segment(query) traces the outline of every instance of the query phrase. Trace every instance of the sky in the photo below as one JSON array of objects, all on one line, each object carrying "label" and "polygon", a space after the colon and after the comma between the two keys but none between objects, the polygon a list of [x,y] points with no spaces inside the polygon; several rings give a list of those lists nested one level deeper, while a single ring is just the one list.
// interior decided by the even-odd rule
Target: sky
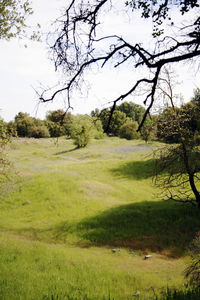
[{"label": "sky", "polygon": [[[47,88],[55,85],[59,81],[61,76],[63,81],[63,75],[56,74],[53,63],[49,60],[48,47],[44,37],[42,42],[39,43],[16,39],[8,42],[1,40],[0,43],[1,54],[0,59],[0,70],[1,74],[0,89],[0,116],[6,121],[13,120],[16,114],[21,111],[27,112],[32,116],[44,119],[47,111],[65,107],[65,97],[61,96],[53,103],[43,104],[39,104],[38,96],[35,91],[42,87]],[[72,102],[73,109],[73,113],[90,113],[93,109],[97,108],[101,109],[110,105],[109,103],[119,95],[127,90],[134,80],[137,80],[135,72],[125,68],[118,72],[107,65],[104,71],[94,69],[86,78],[89,88],[89,92],[82,95],[77,94]],[[112,34],[113,28],[120,34],[126,35],[126,38],[135,41],[139,39],[147,41],[150,36],[152,28],[150,21],[146,21],[145,26],[141,26],[141,20],[136,16],[132,25],[128,16],[124,13],[122,18],[116,10],[111,17],[105,16],[104,20],[106,25],[104,28],[107,34]],[[41,23],[42,32],[47,33],[51,27],[52,22],[60,15],[60,11],[66,4],[68,0],[32,0],[32,5],[34,10],[34,14],[31,18],[30,23]],[[188,64],[180,67],[177,76],[179,82],[178,91],[182,93],[185,102],[189,101],[193,94],[194,89],[200,86],[200,77],[197,69],[192,65]],[[141,97],[136,97],[128,99],[142,105]],[[25,42],[28,47],[24,47]]]}]

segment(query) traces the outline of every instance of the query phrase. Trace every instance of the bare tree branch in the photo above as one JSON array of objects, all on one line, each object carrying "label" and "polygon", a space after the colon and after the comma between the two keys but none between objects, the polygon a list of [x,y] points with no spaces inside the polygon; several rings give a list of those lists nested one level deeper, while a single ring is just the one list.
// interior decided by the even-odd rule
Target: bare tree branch
[{"label": "bare tree branch", "polygon": [[[56,70],[62,67],[67,78],[66,85],[54,92],[50,97],[46,97],[45,90],[40,97],[41,102],[53,101],[61,92],[66,92],[68,103],[70,107],[71,91],[76,88],[88,69],[102,61],[101,67],[104,68],[106,64],[113,65],[114,68],[119,68],[124,65],[131,66],[131,69],[145,68],[146,77],[139,77],[136,81],[132,83],[132,87],[126,92],[113,100],[113,107],[111,110],[111,117],[114,108],[117,102],[125,99],[138,89],[142,84],[147,83],[150,88],[150,92],[144,96],[144,103],[147,108],[138,130],[140,130],[155,101],[155,95],[158,84],[160,74],[163,67],[171,64],[198,58],[200,54],[200,24],[199,17],[194,20],[190,25],[183,27],[180,36],[176,37],[172,36],[166,36],[158,41],[153,42],[154,46],[150,49],[146,49],[140,43],[131,44],[123,38],[115,34],[111,35],[100,35],[98,30],[102,21],[102,12],[109,13],[116,4],[110,0],[93,0],[89,2],[85,0],[71,0],[62,17],[56,21],[57,28],[54,34],[55,40],[51,47]],[[132,10],[138,9],[142,9],[142,17],[147,18],[151,17],[155,26],[154,35],[160,36],[163,31],[158,29],[165,19],[169,17],[169,12],[173,5],[179,8],[180,14],[185,14],[191,9],[195,7],[199,7],[198,1],[174,1],[174,4],[166,0],[155,7],[151,0],[143,1],[132,1],[126,1],[127,7],[131,7]],[[100,45],[106,41],[106,47]],[[146,70],[152,70],[153,72],[149,74]]]}]

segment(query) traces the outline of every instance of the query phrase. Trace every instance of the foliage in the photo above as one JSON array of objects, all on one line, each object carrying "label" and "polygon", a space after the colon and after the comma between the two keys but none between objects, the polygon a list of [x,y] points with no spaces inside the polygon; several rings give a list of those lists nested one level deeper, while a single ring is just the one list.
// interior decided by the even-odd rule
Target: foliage
[{"label": "foliage", "polygon": [[200,288],[193,288],[189,286],[190,287],[185,287],[181,289],[177,289],[171,288],[173,289],[167,288],[167,290],[162,293],[162,296],[156,296],[152,299],[155,300],[198,300],[200,297]]},{"label": "foliage", "polygon": [[193,98],[192,98],[191,102],[193,103],[198,107],[200,107],[200,88],[196,88],[198,89],[195,89]]},{"label": "foliage", "polygon": [[32,128],[34,125],[34,119],[32,117],[26,116],[25,117],[19,118],[17,119],[16,126],[17,131],[18,135],[18,136],[23,137],[29,137],[31,136],[31,132]]},{"label": "foliage", "polygon": [[89,128],[87,124],[85,123],[86,124],[81,124],[74,127],[71,134],[71,138],[74,140],[74,144],[79,148],[87,146],[87,143],[88,145],[90,139]]},{"label": "foliage", "polygon": [[49,130],[51,137],[57,137],[70,134],[70,125],[72,121],[72,117],[71,113],[65,113],[63,110],[59,109],[54,111],[49,111],[46,116],[46,124]]},{"label": "foliage", "polygon": [[179,108],[175,107],[176,108],[168,107],[159,115],[157,123],[157,134],[158,138],[163,140],[166,142],[172,142],[179,143],[181,139],[188,139],[191,143],[194,138],[200,131],[199,107],[196,105],[194,101],[192,101],[183,105]]},{"label": "foliage", "polygon": [[137,122],[138,124],[140,123],[145,112],[145,110],[143,106],[136,104],[132,102],[128,102],[126,101],[124,102],[118,106],[116,106],[116,110],[118,110],[124,113],[125,113],[127,118],[131,118],[132,120]]},{"label": "foliage", "polygon": [[7,145],[9,144],[11,136],[10,132],[8,130],[7,125],[1,118],[0,121],[0,188],[2,188],[3,183],[7,181],[9,177],[10,173],[10,167],[11,165],[8,159],[7,158],[5,150]]},{"label": "foliage", "polygon": [[146,143],[151,140],[155,137],[156,129],[155,120],[148,118],[146,118],[145,122],[144,122],[142,127],[140,131],[140,133],[142,138]]},{"label": "foliage", "polygon": [[11,135],[7,127],[7,125],[1,118],[0,120],[0,149],[4,149],[6,145],[10,142],[10,139]]},{"label": "foliage", "polygon": [[19,112],[15,117],[15,118],[14,124],[11,125],[16,128],[16,133],[17,131],[18,136],[23,137],[33,137],[37,138],[48,137],[50,136],[49,131],[44,121],[34,118],[30,116],[26,113]]},{"label": "foliage", "polygon": [[[198,174],[200,171],[200,155],[199,146],[200,142],[199,133],[199,126],[197,121],[199,113],[199,108],[192,102],[182,106],[180,109],[172,108],[165,111],[165,122],[158,126],[159,130],[166,141],[174,141],[178,144],[158,150],[156,156],[157,160],[155,182],[158,186],[162,187],[166,197],[183,202],[188,202],[195,204],[200,208],[200,194],[198,190],[198,185],[199,179]],[[195,200],[192,198],[195,197]]]},{"label": "foliage", "polygon": [[126,121],[120,128],[119,136],[122,138],[125,138],[129,140],[135,139],[139,138],[140,135],[139,134],[137,131],[138,127],[138,123],[134,121],[130,120],[132,119],[127,119]]},{"label": "foliage", "polygon": [[98,118],[94,117],[92,119],[92,123],[91,136],[95,139],[102,139],[104,137],[104,133],[102,123]]},{"label": "foliage", "polygon": [[90,117],[86,115],[84,116],[80,115],[73,119],[73,120],[70,127],[70,135],[73,140],[75,145],[79,148],[87,146],[91,138],[91,132],[92,126],[91,122]]},{"label": "foliage", "polygon": [[37,126],[35,125],[33,126],[32,126],[30,131],[29,132],[29,136],[36,138],[45,138],[50,137],[50,134],[48,129],[45,125],[41,125]]},{"label": "foliage", "polygon": [[70,127],[70,137],[74,140],[74,144],[79,148],[81,147],[85,147],[89,142],[91,138],[100,139],[104,137],[103,129],[102,126],[101,121],[94,117],[91,117],[87,115],[78,115],[73,117]]},{"label": "foliage", "polygon": [[179,133],[178,132],[178,125],[176,121],[176,113],[179,109],[177,107],[175,112],[174,113],[174,109],[170,107],[168,107],[158,116],[157,125],[157,138],[158,136],[159,140],[162,140],[166,142],[177,142],[178,140]]},{"label": "foliage", "polygon": [[160,1],[154,1],[153,4],[151,0],[144,1],[130,0],[131,1],[126,1],[125,4],[130,7],[134,10],[141,10],[141,16],[146,19],[151,17],[153,21],[153,36],[156,37],[161,35],[165,32],[164,31],[163,27],[161,27],[166,19],[170,21],[172,27],[174,24],[175,20],[172,20],[172,18],[170,12],[173,7],[173,6],[178,7],[182,15],[183,15],[188,12],[191,8],[198,7],[199,7],[198,1],[197,0],[191,1],[186,0],[182,1],[177,0],[173,1],[173,5],[171,2],[166,1],[162,3],[157,3]]},{"label": "foliage", "polygon": [[[26,35],[27,27],[26,22],[28,17],[33,14],[33,11],[30,5],[30,1],[26,0],[1,0],[0,3],[0,20],[1,18],[0,27],[0,39],[4,39],[9,40],[12,38],[17,37],[22,37]],[[31,39],[39,39],[39,32],[33,32],[30,36]]]},{"label": "foliage", "polygon": [[191,257],[191,261],[185,271],[185,276],[188,280],[190,284],[191,285],[199,288],[200,286],[200,238],[199,231],[196,235],[195,239],[192,241],[189,247],[189,252]]},{"label": "foliage", "polygon": [[16,123],[13,121],[11,121],[7,123],[7,127],[8,131],[12,137],[16,137],[17,136],[17,132]]},{"label": "foliage", "polygon": [[126,114],[120,111],[116,110],[114,112],[112,116],[112,118],[110,122],[109,127],[108,126],[110,115],[110,109],[102,109],[99,115],[100,120],[101,120],[104,131],[105,132],[106,130],[106,133],[116,136],[119,136],[120,129],[123,124],[125,123],[126,119]]}]

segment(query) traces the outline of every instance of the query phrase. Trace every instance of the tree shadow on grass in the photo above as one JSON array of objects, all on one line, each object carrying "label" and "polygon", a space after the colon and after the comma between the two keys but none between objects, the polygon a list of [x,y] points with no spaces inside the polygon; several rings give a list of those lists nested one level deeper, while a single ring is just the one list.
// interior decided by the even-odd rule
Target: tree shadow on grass
[{"label": "tree shadow on grass", "polygon": [[68,234],[75,233],[80,239],[80,246],[101,246],[124,247],[145,252],[149,251],[161,253],[171,257],[178,257],[184,254],[189,244],[196,234],[200,229],[200,223],[199,212],[193,207],[189,205],[183,205],[173,202],[158,201],[160,202],[144,202],[118,206],[93,217],[87,218],[76,224],[71,225],[67,222],[63,222],[59,224],[53,229],[56,239],[66,240]]},{"label": "tree shadow on grass", "polygon": [[79,148],[77,146],[71,149],[59,152],[55,153],[54,155],[60,155],[72,152],[76,150],[81,149]]},{"label": "tree shadow on grass", "polygon": [[125,163],[121,165],[117,168],[113,169],[111,169],[112,174],[113,174],[118,177],[122,177],[127,178],[139,180],[144,179],[146,179],[153,176],[155,173],[155,159],[148,159],[150,160],[142,161],[134,161]]}]

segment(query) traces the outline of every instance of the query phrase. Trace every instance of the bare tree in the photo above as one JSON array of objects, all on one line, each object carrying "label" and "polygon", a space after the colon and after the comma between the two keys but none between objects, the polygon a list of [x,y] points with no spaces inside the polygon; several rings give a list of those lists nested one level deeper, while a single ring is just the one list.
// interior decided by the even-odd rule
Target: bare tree
[{"label": "bare tree", "polygon": [[[200,27],[199,6],[198,0],[171,1],[167,0],[157,1],[150,0],[146,1],[133,0],[122,3],[130,13],[131,18],[135,18],[132,14],[135,10],[139,10],[142,18],[152,18],[154,39],[150,48],[146,48],[140,43],[132,44],[123,37],[115,34],[115,32],[111,35],[104,35],[101,31],[102,18],[108,13],[113,11],[118,5],[117,1],[107,0],[71,0],[66,9],[62,17],[56,21],[56,30],[51,37],[52,42],[51,47],[56,70],[60,68],[64,70],[66,77],[66,84],[48,96],[45,91],[39,96],[42,102],[52,101],[57,97],[59,93],[66,92],[69,108],[72,89],[76,89],[86,72],[94,65],[98,65],[103,68],[107,64],[113,64],[113,68],[119,68],[126,65],[127,68],[134,69],[144,68],[145,75],[138,78],[126,92],[118,96],[113,102],[110,119],[115,108],[117,102],[126,98],[136,92],[139,87],[144,84],[149,86],[149,92],[144,95],[144,103],[147,107],[139,128],[140,129],[143,124],[153,105],[155,98],[155,94],[160,74],[163,67],[172,63],[190,60],[191,59],[198,60],[200,53],[199,45],[200,43]],[[164,24],[167,20],[173,28],[176,28],[176,22],[170,14],[174,9],[183,16],[194,10],[193,20],[188,24],[183,24],[178,36],[169,36],[164,33]],[[149,74],[146,70],[153,71]]]}]

